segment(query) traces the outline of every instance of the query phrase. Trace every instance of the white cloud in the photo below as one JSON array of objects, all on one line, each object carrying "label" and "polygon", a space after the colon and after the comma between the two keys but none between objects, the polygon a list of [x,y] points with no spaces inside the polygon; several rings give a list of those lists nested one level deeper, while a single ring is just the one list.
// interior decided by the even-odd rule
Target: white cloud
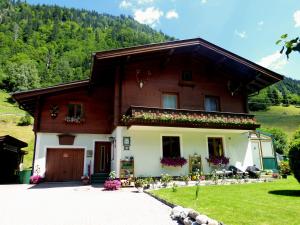
[{"label": "white cloud", "polygon": [[153,0],[138,0],[137,2],[139,5],[152,3],[155,1]]},{"label": "white cloud", "polygon": [[297,10],[293,15],[295,23],[295,27],[300,27],[300,10]]},{"label": "white cloud", "polygon": [[271,69],[278,70],[283,68],[288,62],[285,56],[278,51],[270,55],[264,57],[258,62],[257,63],[262,66]]},{"label": "white cloud", "polygon": [[166,13],[166,18],[169,19],[176,19],[180,16],[178,14],[175,10],[171,10]]},{"label": "white cloud", "polygon": [[202,5],[203,4],[206,4],[207,2],[207,0],[201,0]]},{"label": "white cloud", "polygon": [[235,35],[236,35],[243,39],[246,38],[247,38],[247,36],[246,31],[241,31],[241,32],[237,30],[235,30]]},{"label": "white cloud", "polygon": [[157,26],[156,25],[159,21],[160,17],[164,15],[164,14],[160,9],[152,7],[149,7],[144,10],[140,9],[135,10],[134,15],[134,19],[139,22],[143,24],[145,24],[149,25],[153,27]]},{"label": "white cloud", "polygon": [[132,5],[132,3],[131,2],[127,0],[122,0],[124,1],[121,1],[120,5],[119,3],[119,8],[126,9],[130,8]]},{"label": "white cloud", "polygon": [[263,26],[264,25],[264,21],[260,21],[256,24],[259,26]]}]

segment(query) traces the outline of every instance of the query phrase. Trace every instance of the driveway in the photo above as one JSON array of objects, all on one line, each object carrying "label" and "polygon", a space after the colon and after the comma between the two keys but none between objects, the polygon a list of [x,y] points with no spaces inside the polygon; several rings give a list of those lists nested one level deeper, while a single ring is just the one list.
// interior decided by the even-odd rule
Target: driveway
[{"label": "driveway", "polygon": [[0,224],[3,225],[95,225],[174,225],[178,223],[169,218],[171,208],[144,193],[136,193],[134,188],[124,189],[117,191],[103,191],[101,187],[82,186],[72,183],[45,183],[37,186],[29,185],[0,185]]}]

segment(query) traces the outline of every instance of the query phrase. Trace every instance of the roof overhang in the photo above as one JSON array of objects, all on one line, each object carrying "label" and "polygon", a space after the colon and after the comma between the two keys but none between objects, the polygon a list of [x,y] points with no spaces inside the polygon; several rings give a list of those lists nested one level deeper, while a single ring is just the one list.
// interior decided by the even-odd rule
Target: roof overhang
[{"label": "roof overhang", "polygon": [[4,143],[14,146],[21,148],[27,147],[28,145],[28,144],[20,140],[9,135],[4,135],[6,136],[0,136],[0,143],[2,144]]},{"label": "roof overhang", "polygon": [[185,51],[191,53],[196,56],[204,57],[214,63],[214,67],[218,68],[222,67],[234,72],[234,76],[243,81],[243,87],[246,88],[246,93],[249,95],[255,93],[268,86],[282,80],[284,76],[270,70],[248,60],[224,49],[200,38],[195,39],[181,40],[161,43],[145,45],[127,48],[118,49],[107,51],[94,52],[93,62],[93,70],[91,78],[92,80],[101,73],[96,70],[97,66],[102,68],[106,64],[110,65],[115,62],[120,63],[127,63],[133,58],[145,58],[150,55],[154,57],[161,55],[168,57],[175,52]]},{"label": "roof overhang", "polygon": [[34,90],[16,92],[12,94],[12,97],[18,102],[20,107],[28,112],[33,116],[35,111],[36,105],[38,100],[41,96],[54,94],[64,92],[62,91],[70,90],[82,87],[85,87],[89,85],[89,79],[84,80],[72,82],[53,86],[45,88],[33,89]]}]

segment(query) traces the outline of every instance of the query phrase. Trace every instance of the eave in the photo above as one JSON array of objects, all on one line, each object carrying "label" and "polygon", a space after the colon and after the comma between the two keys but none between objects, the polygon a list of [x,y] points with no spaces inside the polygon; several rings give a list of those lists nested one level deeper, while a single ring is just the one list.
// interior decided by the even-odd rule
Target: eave
[{"label": "eave", "polygon": [[20,108],[25,110],[31,114],[33,117],[36,108],[37,102],[39,98],[45,95],[49,95],[78,88],[82,87],[86,87],[90,84],[89,79],[86,79],[86,80],[70,82],[69,83],[61,84],[45,88],[42,88],[25,91],[16,92],[11,94],[14,99],[18,102]]}]

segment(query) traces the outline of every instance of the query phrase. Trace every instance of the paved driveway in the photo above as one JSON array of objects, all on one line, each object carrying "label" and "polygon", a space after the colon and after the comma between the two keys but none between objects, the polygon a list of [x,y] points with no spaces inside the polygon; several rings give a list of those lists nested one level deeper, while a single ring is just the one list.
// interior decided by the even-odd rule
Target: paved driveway
[{"label": "paved driveway", "polygon": [[0,224],[4,225],[97,225],[174,225],[178,223],[169,218],[170,208],[144,193],[136,193],[134,189],[124,189],[117,191],[103,191],[100,187],[82,186],[74,184],[67,183],[63,184],[41,184],[35,187],[31,185],[0,185]]}]

